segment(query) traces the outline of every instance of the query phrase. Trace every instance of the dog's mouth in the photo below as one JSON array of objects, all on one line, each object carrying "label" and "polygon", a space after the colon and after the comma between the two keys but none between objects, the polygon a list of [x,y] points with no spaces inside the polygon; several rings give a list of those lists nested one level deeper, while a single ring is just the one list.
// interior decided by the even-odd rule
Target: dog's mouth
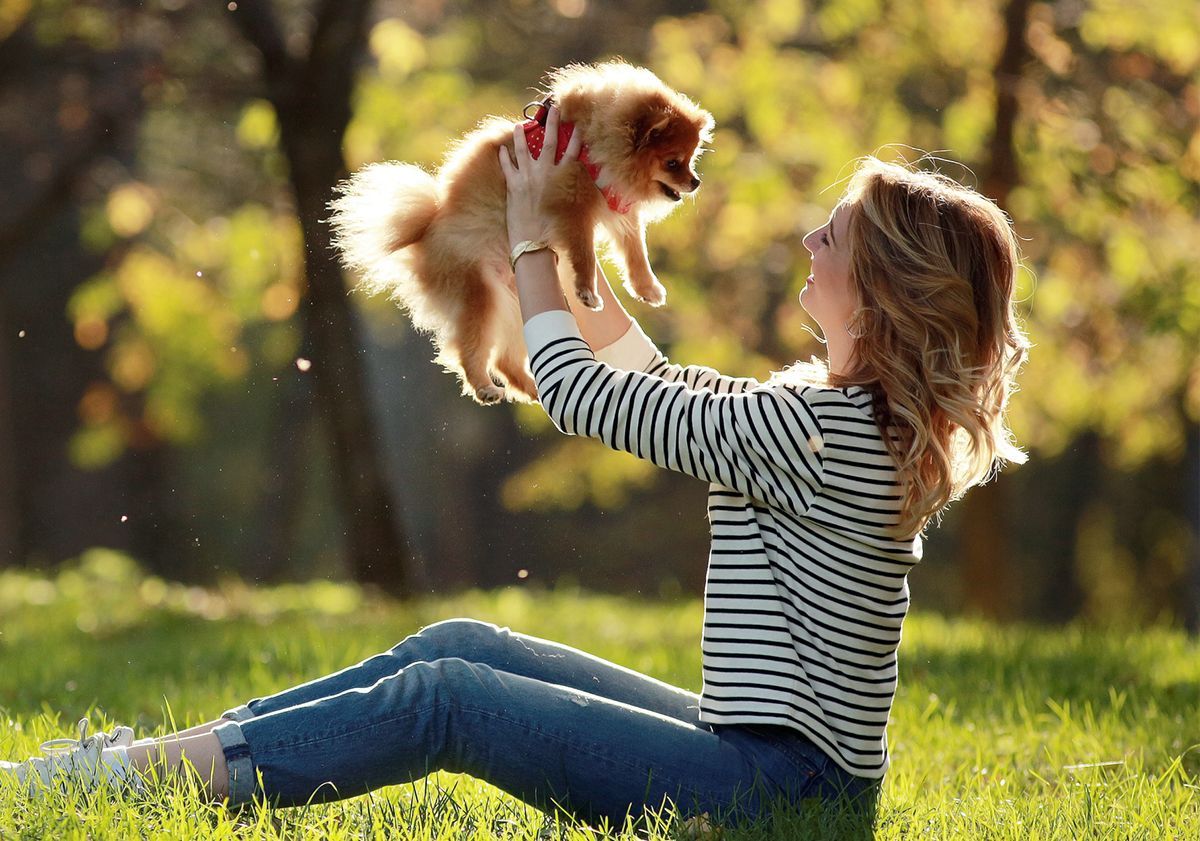
[{"label": "dog's mouth", "polygon": [[681,201],[682,197],[681,193],[660,180],[658,183],[665,196],[672,201],[677,202]]}]

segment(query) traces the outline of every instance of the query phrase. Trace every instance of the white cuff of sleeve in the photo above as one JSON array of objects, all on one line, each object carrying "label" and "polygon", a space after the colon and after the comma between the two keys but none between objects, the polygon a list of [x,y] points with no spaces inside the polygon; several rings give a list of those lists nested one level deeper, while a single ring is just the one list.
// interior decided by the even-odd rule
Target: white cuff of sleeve
[{"label": "white cuff of sleeve", "polygon": [[528,353],[530,358],[545,345],[554,340],[573,336],[582,339],[577,323],[572,313],[565,310],[548,310],[531,317],[524,325],[523,329]]},{"label": "white cuff of sleeve", "polygon": [[661,355],[658,348],[642,329],[637,321],[633,320],[629,328],[618,340],[594,352],[597,359],[619,369],[645,372]]}]

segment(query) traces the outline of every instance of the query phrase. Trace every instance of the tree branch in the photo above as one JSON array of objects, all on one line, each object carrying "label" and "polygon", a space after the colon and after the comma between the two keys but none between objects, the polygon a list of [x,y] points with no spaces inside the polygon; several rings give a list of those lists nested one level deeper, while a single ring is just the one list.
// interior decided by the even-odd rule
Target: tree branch
[{"label": "tree branch", "polygon": [[983,186],[985,194],[1003,205],[1012,189],[1020,180],[1014,140],[1015,125],[1019,110],[1017,91],[1023,68],[1030,56],[1030,49],[1026,36],[1031,0],[1011,0],[1005,10],[1005,41],[993,73],[996,91],[996,102],[993,132],[989,141],[989,164]]},{"label": "tree branch", "polygon": [[44,226],[72,196],[76,185],[115,138],[114,132],[121,123],[121,115],[101,113],[80,142],[61,156],[44,187],[22,206],[0,218],[0,263],[6,255],[17,253],[18,246],[25,242]]},{"label": "tree branch", "polygon": [[270,0],[241,0],[231,13],[233,21],[244,37],[262,56],[264,67],[264,75],[272,89],[283,91],[294,63],[289,53]]},{"label": "tree branch", "polygon": [[22,67],[21,61],[17,59],[28,48],[29,35],[32,30],[29,16],[27,16],[7,35],[0,39],[0,78],[6,76],[15,67]]},{"label": "tree branch", "polygon": [[306,85],[317,93],[316,100],[326,103],[348,103],[355,76],[354,59],[365,36],[366,21],[374,0],[323,0],[318,10],[304,73]]}]

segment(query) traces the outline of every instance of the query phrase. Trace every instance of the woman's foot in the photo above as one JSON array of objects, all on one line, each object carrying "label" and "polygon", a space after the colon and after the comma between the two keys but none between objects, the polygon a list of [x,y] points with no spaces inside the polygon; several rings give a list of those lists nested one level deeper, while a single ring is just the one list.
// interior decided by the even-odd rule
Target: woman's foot
[{"label": "woman's foot", "polygon": [[41,744],[43,755],[34,757],[22,762],[0,762],[0,774],[10,775],[35,798],[45,789],[53,787],[66,788],[76,786],[91,790],[103,784],[141,789],[140,779],[130,766],[127,749],[133,742],[133,729],[121,725],[110,734],[100,731],[88,737],[89,721],[85,718],[79,721],[79,738],[54,739]]}]

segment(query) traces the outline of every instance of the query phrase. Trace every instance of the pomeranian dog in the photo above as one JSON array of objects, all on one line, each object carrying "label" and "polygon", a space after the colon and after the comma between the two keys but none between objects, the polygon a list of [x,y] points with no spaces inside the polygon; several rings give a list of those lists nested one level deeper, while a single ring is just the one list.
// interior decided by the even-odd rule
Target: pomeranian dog
[{"label": "pomeranian dog", "polygon": [[[459,375],[465,393],[484,405],[502,400],[537,401],[536,387],[530,374],[506,231],[506,184],[497,158],[500,145],[512,150],[514,120],[490,117],[454,145],[435,177],[414,164],[392,162],[369,165],[341,184],[331,208],[334,239],[346,266],[360,275],[360,287],[371,293],[386,291],[408,312],[416,329],[432,334],[437,353],[435,361]],[[559,257],[559,276],[586,307],[600,309],[595,251],[597,234],[617,251],[627,292],[654,307],[665,303],[665,291],[648,264],[644,235],[646,223],[663,217],[701,184],[693,166],[703,143],[711,138],[713,118],[690,99],[666,86],[651,71],[618,61],[594,65],[570,65],[548,74],[548,98],[538,109],[543,124],[547,100],[560,108],[560,132],[582,131],[584,146],[577,164],[560,168],[549,208],[554,221],[550,244]],[[531,151],[536,158],[542,146],[536,121],[524,123]],[[565,137],[558,144],[560,157],[566,145]]]}]

